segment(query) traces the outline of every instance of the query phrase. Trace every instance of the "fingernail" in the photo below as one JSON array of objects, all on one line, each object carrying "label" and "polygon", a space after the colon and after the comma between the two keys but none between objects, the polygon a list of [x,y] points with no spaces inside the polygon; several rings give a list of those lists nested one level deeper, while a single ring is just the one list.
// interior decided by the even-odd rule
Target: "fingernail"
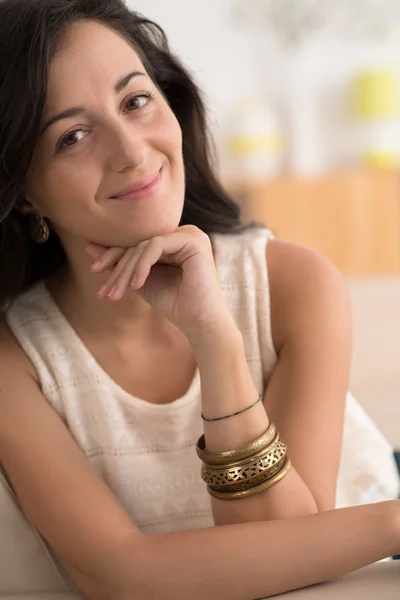
[{"label": "fingernail", "polygon": [[108,293],[107,296],[109,297],[113,296],[113,294],[117,291],[117,287],[115,284]]},{"label": "fingernail", "polygon": [[135,287],[136,284],[138,279],[137,280],[137,276],[134,276],[131,281],[130,285],[131,287]]}]

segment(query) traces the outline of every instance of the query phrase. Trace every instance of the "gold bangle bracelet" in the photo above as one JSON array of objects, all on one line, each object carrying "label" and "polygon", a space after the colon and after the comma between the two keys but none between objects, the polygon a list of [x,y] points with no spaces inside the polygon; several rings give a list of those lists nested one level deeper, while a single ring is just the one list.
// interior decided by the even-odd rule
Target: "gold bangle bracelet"
[{"label": "gold bangle bracelet", "polygon": [[219,452],[210,452],[205,449],[205,438],[202,434],[197,443],[196,450],[199,457],[202,461],[209,465],[224,465],[246,459],[258,453],[269,446],[275,438],[276,434],[276,427],[272,422],[266,431],[256,440],[238,449],[229,451]]},{"label": "gold bangle bracelet", "polygon": [[268,470],[255,475],[250,478],[238,480],[231,484],[222,485],[214,484],[213,485],[207,484],[215,491],[223,493],[230,492],[234,492],[248,489],[254,487],[267,481],[273,478],[276,474],[280,472],[284,465],[287,456],[283,456],[281,460],[273,466],[271,470]]},{"label": "gold bangle bracelet", "polygon": [[280,471],[273,477],[265,482],[248,489],[234,492],[221,492],[213,490],[211,486],[207,486],[207,489],[210,495],[216,498],[224,500],[231,500],[240,499],[260,493],[274,486],[286,476],[291,466],[291,461],[287,456],[284,463]]},{"label": "gold bangle bracelet", "polygon": [[211,467],[203,463],[201,474],[202,479],[208,484],[214,486],[232,485],[241,481],[251,478],[264,472],[267,473],[271,471],[277,463],[281,462],[285,455],[287,450],[287,445],[277,437],[277,441],[267,449],[255,456],[251,459],[238,464],[234,464],[225,468],[217,467]]},{"label": "gold bangle bracelet", "polygon": [[258,459],[265,457],[268,453],[272,452],[280,441],[279,434],[276,435],[271,444],[261,449],[255,454],[243,459],[220,465],[210,464],[203,462],[203,465],[207,467],[209,470],[217,472],[223,470],[231,469],[243,466]]}]

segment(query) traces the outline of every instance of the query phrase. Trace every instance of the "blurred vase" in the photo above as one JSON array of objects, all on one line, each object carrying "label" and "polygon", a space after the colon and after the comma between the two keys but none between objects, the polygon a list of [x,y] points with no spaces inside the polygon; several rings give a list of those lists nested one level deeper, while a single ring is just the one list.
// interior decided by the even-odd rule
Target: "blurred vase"
[{"label": "blurred vase", "polygon": [[282,171],[283,149],[283,134],[281,124],[277,115],[269,103],[258,98],[252,98],[241,102],[230,114],[226,125],[227,131],[224,141],[224,153],[229,175],[240,178],[264,179],[277,176]]},{"label": "blurred vase", "polygon": [[399,109],[400,100],[399,93],[399,79],[397,71],[389,68],[382,69],[360,72],[354,79],[351,91],[351,112],[356,124],[355,132],[356,136],[356,151],[361,161],[364,165],[377,168],[388,167],[397,167],[400,163],[400,141],[399,136],[400,132]]}]

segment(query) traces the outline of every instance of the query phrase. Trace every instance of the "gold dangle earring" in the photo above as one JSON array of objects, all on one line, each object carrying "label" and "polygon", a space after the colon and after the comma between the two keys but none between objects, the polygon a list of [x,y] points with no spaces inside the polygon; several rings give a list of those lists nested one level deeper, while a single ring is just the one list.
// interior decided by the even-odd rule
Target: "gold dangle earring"
[{"label": "gold dangle earring", "polygon": [[33,242],[39,244],[43,244],[47,242],[50,236],[50,232],[49,227],[45,219],[37,215],[30,215],[29,225],[31,238]]}]

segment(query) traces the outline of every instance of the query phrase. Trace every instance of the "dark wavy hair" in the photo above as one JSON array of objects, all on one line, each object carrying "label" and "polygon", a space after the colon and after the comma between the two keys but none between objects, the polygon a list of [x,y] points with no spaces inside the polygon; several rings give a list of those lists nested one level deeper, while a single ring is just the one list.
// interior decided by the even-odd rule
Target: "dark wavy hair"
[{"label": "dark wavy hair", "polygon": [[50,63],[62,44],[69,26],[83,19],[98,21],[119,33],[135,48],[151,78],[162,92],[179,122],[183,133],[183,151],[186,180],[185,200],[181,224],[193,224],[207,233],[227,233],[242,230],[239,207],[226,193],[213,171],[214,150],[207,127],[205,109],[200,92],[182,63],[171,53],[165,33],[157,24],[128,9],[123,0],[0,0],[0,309],[4,310],[25,290],[38,280],[56,274],[66,262],[66,255],[58,237],[52,229],[49,241],[42,245],[34,244],[30,238],[28,220],[16,208],[39,134],[47,90],[47,83]]}]

